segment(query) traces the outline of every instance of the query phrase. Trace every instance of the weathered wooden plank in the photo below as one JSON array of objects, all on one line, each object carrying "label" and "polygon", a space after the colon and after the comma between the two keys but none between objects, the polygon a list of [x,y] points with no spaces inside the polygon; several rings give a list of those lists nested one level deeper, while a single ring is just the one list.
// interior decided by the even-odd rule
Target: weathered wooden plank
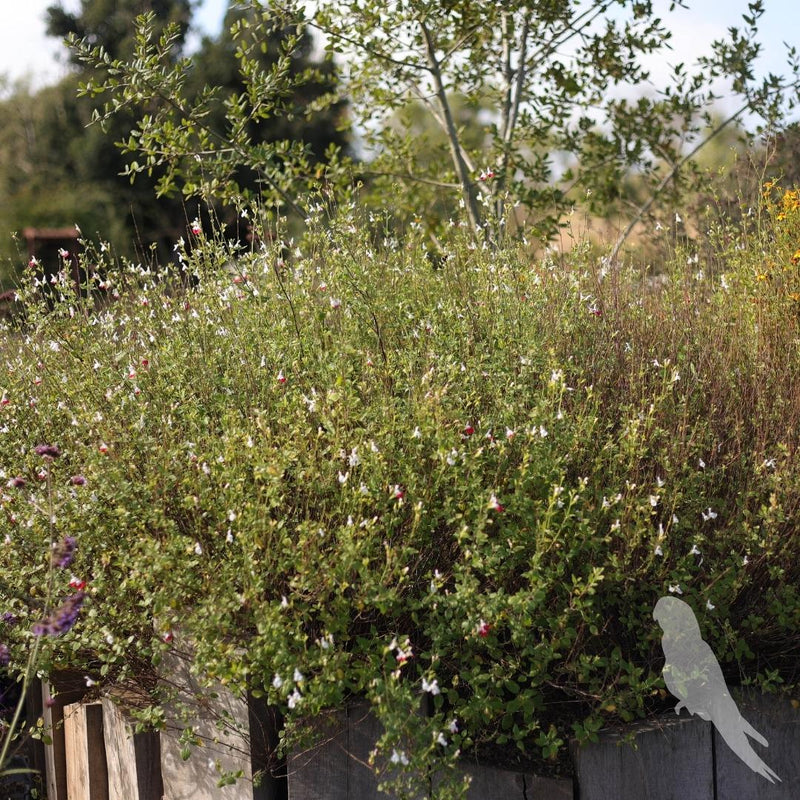
[{"label": "weathered wooden plank", "polygon": [[716,731],[714,732],[717,782],[717,800],[740,800],[751,797],[760,800],[796,800],[800,795],[800,710],[793,708],[789,700],[750,692],[742,693],[734,691],[734,695],[742,715],[768,742],[768,748],[752,741],[753,750],[780,778],[782,782],[773,784],[752,770],[733,752]]},{"label": "weathered wooden plank", "polygon": [[44,746],[44,757],[48,800],[67,800],[66,756],[63,723],[65,706],[76,702],[86,695],[86,686],[83,676],[76,673],[62,673],[55,673],[48,681],[42,681],[41,687],[42,699],[42,713],[44,729],[51,741]]},{"label": "weathered wooden plank", "polygon": [[712,731],[710,723],[693,718],[668,715],[649,723],[630,726],[633,743],[628,743],[622,735],[612,732],[601,732],[599,742],[572,748],[576,788],[576,800],[641,800],[709,800],[714,797],[714,783],[712,749]]},{"label": "weathered wooden plank", "polygon": [[[189,652],[179,653],[176,648],[163,659],[161,668],[165,681],[177,689],[177,696],[165,708],[167,725],[160,735],[161,767],[164,797],[170,800],[254,800],[249,736],[248,704],[220,685],[209,688],[203,687],[191,673],[191,656]],[[182,757],[181,735],[185,728],[192,728],[194,738],[199,744],[191,746],[188,759]],[[232,775],[240,772],[242,776],[234,783],[219,785],[225,775]]]},{"label": "weathered wooden plank", "polygon": [[103,708],[101,703],[76,703],[64,707],[64,731],[66,762],[67,794],[68,800],[108,800],[108,781],[103,730]]},{"label": "weathered wooden plank", "polygon": [[460,768],[472,778],[466,800],[573,800],[573,781],[544,778],[531,774],[482,765],[470,765]]},{"label": "weathered wooden plank", "polygon": [[[268,707],[264,701],[250,696],[248,700],[248,712],[251,767],[254,778],[253,793],[253,800],[286,800],[287,789],[286,768],[286,760],[277,756],[280,741],[279,732],[282,725],[282,719],[275,708]],[[258,785],[256,785],[256,776],[258,776]]]},{"label": "weathered wooden plank", "polygon": [[[349,768],[349,753],[348,718],[346,712],[336,712],[321,718],[317,723],[317,731],[320,738],[317,743],[304,750],[295,750],[288,759],[288,800],[352,800],[354,796],[349,794],[348,772]],[[373,800],[367,794],[362,800]]]},{"label": "weathered wooden plank", "polygon": [[161,800],[163,793],[160,760],[160,745],[158,733],[149,732],[134,733],[121,708],[110,697],[105,697],[102,702],[103,712],[103,724],[108,775],[109,800]]}]

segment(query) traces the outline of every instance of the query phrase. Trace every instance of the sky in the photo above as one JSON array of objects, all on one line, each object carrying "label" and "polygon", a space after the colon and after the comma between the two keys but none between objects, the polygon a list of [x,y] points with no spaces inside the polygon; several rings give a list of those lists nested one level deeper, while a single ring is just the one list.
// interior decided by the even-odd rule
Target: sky
[{"label": "sky", "polygon": [[[64,71],[65,49],[60,42],[45,35],[45,10],[56,0],[0,0],[0,71],[0,75],[11,81],[28,76],[34,88],[55,81]],[[671,15],[667,13],[669,0],[653,0],[659,15],[670,23],[674,32],[672,43],[674,51],[667,59],[671,63],[683,61],[689,64],[701,53],[706,52],[711,41],[724,35],[729,25],[741,26],[741,14],[747,11],[748,0],[688,0],[689,10],[678,9]],[[766,9],[760,25],[764,52],[758,63],[759,72],[784,73],[785,61],[783,41],[788,35],[800,50],[800,2],[796,0],[764,0]],[[196,36],[218,33],[228,4],[226,0],[202,0],[196,12],[194,22]],[[81,0],[61,0],[66,9],[78,7]],[[660,67],[654,64],[656,77]]]}]

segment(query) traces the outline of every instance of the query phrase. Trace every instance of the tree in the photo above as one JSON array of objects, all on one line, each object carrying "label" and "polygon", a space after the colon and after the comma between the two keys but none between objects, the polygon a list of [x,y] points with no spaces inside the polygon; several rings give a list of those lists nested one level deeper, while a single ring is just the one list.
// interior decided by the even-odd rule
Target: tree
[{"label": "tree", "polygon": [[[95,70],[83,92],[92,97],[103,94],[109,97],[94,117],[108,131],[120,114],[135,114],[136,122],[121,144],[124,153],[139,155],[125,169],[130,177],[158,175],[157,194],[166,196],[178,188],[186,198],[196,196],[238,207],[254,197],[305,216],[299,197],[308,187],[321,185],[325,172],[337,169],[347,135],[346,103],[335,91],[337,76],[330,61],[316,62],[310,59],[311,41],[303,23],[281,9],[234,3],[229,16],[233,23],[216,48],[229,59],[232,52],[237,62],[238,79],[229,66],[222,66],[223,84],[207,85],[197,80],[199,60],[175,56],[180,44],[180,28],[171,24],[157,35],[155,17],[151,12],[138,18],[135,51],[131,61],[115,58],[105,49],[73,34],[69,39],[77,58]],[[205,52],[213,58],[215,47],[207,42]],[[220,73],[220,64],[205,69]]]},{"label": "tree", "polygon": [[[306,148],[287,141],[253,145],[248,132],[259,121],[298,113],[292,99],[301,83],[321,79],[328,65],[299,74],[290,67],[295,53],[303,48],[309,28],[324,38],[329,58],[338,57],[343,75],[336,94],[323,94],[310,107],[317,112],[348,96],[359,128],[371,152],[379,154],[375,170],[398,179],[412,198],[417,186],[434,186],[458,200],[476,237],[494,242],[503,237],[511,206],[522,208],[533,232],[545,239],[554,233],[565,210],[580,196],[596,211],[624,205],[624,181],[634,174],[648,197],[628,213],[631,223],[617,244],[613,257],[634,225],[661,200],[672,199],[692,180],[695,155],[711,140],[746,113],[760,116],[762,128],[778,127],[783,111],[798,101],[800,58],[790,49],[788,80],[771,74],[760,83],[753,78],[753,64],[761,49],[756,36],[764,0],[751,0],[741,28],[730,27],[728,38],[715,41],[693,71],[677,63],[669,84],[653,92],[643,58],[666,50],[672,33],[654,13],[653,0],[557,0],[492,3],[422,0],[388,4],[369,0],[323,0],[311,10],[279,2],[236,5],[253,12],[232,30],[245,89],[226,101],[226,131],[215,130],[207,120],[220,93],[210,86],[195,103],[186,97],[191,65],[170,60],[176,34],[154,41],[152,20],[141,28],[134,60],[114,59],[87,41],[72,40],[78,57],[115,73],[89,90],[108,97],[99,117],[106,121],[133,104],[147,104],[154,110],[128,139],[127,149],[144,157],[134,171],[166,170],[161,191],[181,182],[185,190],[234,198],[242,195],[236,179],[242,169],[252,170],[277,207],[303,212],[303,192],[318,189]],[[422,104],[443,131],[448,161],[430,159],[390,124],[414,103]],[[467,139],[454,114],[453,97],[493,110],[477,147]],[[742,105],[707,134],[718,98],[710,86],[724,77]],[[268,70],[256,55],[279,30],[283,32],[278,58]],[[349,178],[334,154],[326,178]],[[676,0],[669,11],[687,6]]]},{"label": "tree", "polygon": [[[178,32],[177,40],[183,45],[189,26],[192,10],[196,0],[81,0],[80,11],[68,13],[59,2],[47,8],[47,31],[49,35],[63,39],[69,36],[75,36],[97,46],[101,46],[113,58],[130,58],[133,54],[135,46],[134,30],[132,22],[138,15],[147,12],[153,13],[155,29],[160,30],[168,24],[175,25]],[[76,66],[81,66],[78,56],[72,52],[71,59]]]},{"label": "tree", "polygon": [[[727,123],[750,111],[772,126],[779,119],[782,102],[797,102],[797,56],[790,50],[792,79],[784,81],[772,75],[757,85],[751,69],[758,52],[757,23],[764,9],[762,0],[751,2],[741,28],[730,28],[730,39],[716,41],[693,74],[682,64],[675,65],[672,84],[647,97],[641,90],[649,78],[642,57],[666,50],[671,34],[648,0],[599,0],[578,4],[568,0],[513,0],[501,3],[418,0],[394,4],[353,0],[325,0],[308,22],[327,37],[328,46],[352,66],[343,87],[352,96],[358,121],[375,149],[392,152],[394,143],[386,137],[386,118],[412,102],[424,102],[447,137],[450,168],[409,174],[406,181],[438,179],[445,189],[454,183],[473,231],[498,236],[506,221],[508,203],[520,203],[538,217],[538,230],[546,237],[571,199],[568,189],[579,189],[597,207],[615,202],[625,174],[633,169],[649,179],[651,197],[633,216],[647,212],[654,200],[687,176],[692,149],[702,145],[701,133],[717,99],[709,87],[718,77],[727,77],[743,104]],[[497,111],[485,130],[490,144],[489,154],[470,147],[455,123],[450,97],[455,90],[468,99],[484,98]],[[555,154],[568,154],[573,165],[560,177],[554,170]],[[625,90],[638,90],[636,100],[625,97]]]}]

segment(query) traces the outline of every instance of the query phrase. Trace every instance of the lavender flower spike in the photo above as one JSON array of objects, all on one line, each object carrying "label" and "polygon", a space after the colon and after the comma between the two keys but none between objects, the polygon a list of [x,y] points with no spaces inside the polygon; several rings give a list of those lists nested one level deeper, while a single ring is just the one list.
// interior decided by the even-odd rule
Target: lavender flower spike
[{"label": "lavender flower spike", "polygon": [[68,597],[60,607],[52,612],[49,617],[33,626],[32,632],[37,636],[47,635],[56,636],[66,633],[74,626],[85,598],[85,594],[82,590]]},{"label": "lavender flower spike", "polygon": [[76,538],[67,535],[61,543],[54,547],[52,558],[52,565],[57,568],[64,569],[70,565],[73,559],[76,548]]}]

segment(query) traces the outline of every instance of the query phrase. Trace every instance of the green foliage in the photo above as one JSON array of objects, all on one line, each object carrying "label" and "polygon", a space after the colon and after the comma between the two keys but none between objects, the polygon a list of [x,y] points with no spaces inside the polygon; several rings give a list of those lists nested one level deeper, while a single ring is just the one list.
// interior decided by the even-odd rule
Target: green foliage
[{"label": "green foliage", "polygon": [[[175,57],[181,30],[169,25],[156,37],[153,14],[137,17],[135,54],[131,61],[116,59],[101,47],[72,36],[70,42],[78,58],[94,70],[94,76],[80,91],[89,96],[108,95],[102,110],[93,117],[105,127],[130,110],[137,114],[133,129],[121,144],[123,152],[138,155],[125,168],[132,181],[138,174],[158,175],[157,192],[163,196],[179,190],[187,197],[194,196],[239,208],[256,195],[264,205],[291,210],[305,217],[302,195],[311,187],[321,187],[326,170],[336,174],[341,145],[345,142],[342,100],[332,97],[336,74],[329,63],[315,63],[309,59],[310,41],[307,30],[290,15],[252,6],[229,14],[230,29],[218,42],[226,54],[235,51],[237,69],[226,68],[227,78],[222,84],[203,84],[203,71],[196,77],[195,59]],[[326,136],[320,132],[330,125]]]},{"label": "green foliage", "polygon": [[[87,485],[64,490],[55,530],[79,540],[74,573],[90,582],[81,626],[53,641],[44,667],[71,666],[113,681],[153,686],[175,631],[192,644],[197,675],[261,697],[285,716],[284,743],[303,740],[308,720],[355,697],[370,700],[385,729],[372,760],[383,781],[409,793],[438,770],[447,778],[441,796],[461,790],[452,768],[461,753],[509,753],[555,765],[570,736],[591,740],[608,721],[629,721],[665,706],[659,633],[651,614],[657,598],[673,590],[690,602],[727,675],[771,689],[791,681],[800,646],[798,580],[798,325],[800,202],[790,193],[765,197],[755,240],[730,236],[723,274],[705,272],[692,253],[678,252],[660,284],[620,268],[610,271],[580,253],[534,261],[522,245],[492,252],[455,228],[444,243],[446,258],[437,270],[428,266],[421,230],[401,242],[346,209],[330,220],[321,205],[310,210],[309,231],[298,243],[241,250],[198,233],[179,255],[194,287],[141,267],[119,266],[99,251],[86,255],[92,294],[80,299],[63,279],[54,308],[38,300],[32,274],[21,290],[27,305],[23,331],[6,331],[0,377],[0,457],[6,473],[37,482],[32,442],[55,441],[63,451],[53,478],[58,486],[79,468]],[[9,541],[1,547],[2,605],[21,617],[21,625],[4,633],[15,671],[24,663],[33,599],[43,595],[46,578],[38,558],[51,534],[19,490],[1,494]]]}]

